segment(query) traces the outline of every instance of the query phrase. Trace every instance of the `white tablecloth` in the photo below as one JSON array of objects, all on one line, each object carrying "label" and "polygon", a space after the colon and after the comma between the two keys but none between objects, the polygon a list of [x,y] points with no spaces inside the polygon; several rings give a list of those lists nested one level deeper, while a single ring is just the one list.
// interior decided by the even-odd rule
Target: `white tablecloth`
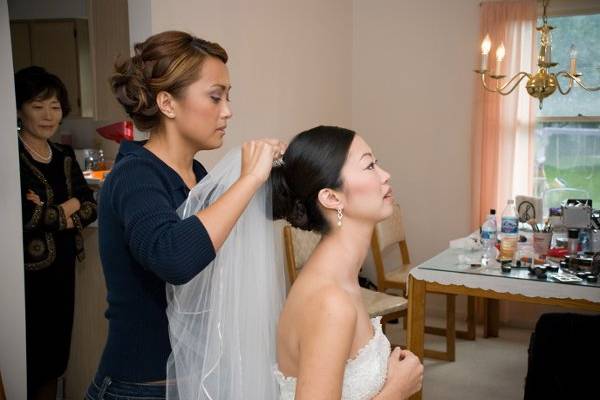
[{"label": "white tablecloth", "polygon": [[[431,259],[412,269],[410,273],[416,279],[443,284],[461,285],[471,288],[490,290],[501,293],[517,294],[529,297],[559,298],[563,299],[586,300],[593,302],[600,302],[600,286],[587,286],[575,284],[568,284],[532,279],[520,279],[504,276],[497,265],[485,267],[474,268],[469,265],[469,259],[476,260],[480,259],[479,253],[452,249],[447,249]],[[513,270],[514,273],[526,274],[526,270],[518,271]],[[473,273],[464,273],[468,271],[473,272],[481,271],[487,274]]]}]

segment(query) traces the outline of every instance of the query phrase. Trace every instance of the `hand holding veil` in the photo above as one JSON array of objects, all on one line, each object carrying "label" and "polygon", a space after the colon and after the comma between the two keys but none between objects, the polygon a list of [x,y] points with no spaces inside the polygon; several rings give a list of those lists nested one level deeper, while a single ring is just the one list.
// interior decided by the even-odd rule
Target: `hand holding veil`
[{"label": "hand holding veil", "polygon": [[[272,374],[276,351],[276,327],[284,296],[284,280],[280,257],[276,256],[272,215],[271,186],[269,182],[260,188],[217,253],[215,260],[193,279],[185,285],[167,285],[169,331],[172,349],[167,368],[167,398],[182,400],[266,400],[278,398],[278,388]],[[240,177],[241,151],[237,149],[228,153],[201,182],[192,189],[186,201],[178,211],[181,218],[186,218],[209,206],[225,192]]]}]

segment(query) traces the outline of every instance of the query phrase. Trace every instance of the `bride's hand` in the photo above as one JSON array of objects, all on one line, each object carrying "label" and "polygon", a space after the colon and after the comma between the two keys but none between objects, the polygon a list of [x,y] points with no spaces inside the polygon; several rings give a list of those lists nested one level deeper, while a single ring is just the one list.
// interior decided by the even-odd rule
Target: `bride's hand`
[{"label": "bride's hand", "polygon": [[272,168],[273,161],[281,157],[284,152],[286,147],[284,143],[276,139],[260,139],[247,142],[242,145],[242,156],[241,177],[250,176],[257,179],[259,185],[262,185],[268,178]]},{"label": "bride's hand", "polygon": [[402,350],[397,346],[390,355],[388,362],[388,369],[386,382],[380,394],[377,398],[386,399],[407,399],[413,394],[417,392],[421,389],[423,376],[423,366],[418,358],[411,352],[407,350]]}]

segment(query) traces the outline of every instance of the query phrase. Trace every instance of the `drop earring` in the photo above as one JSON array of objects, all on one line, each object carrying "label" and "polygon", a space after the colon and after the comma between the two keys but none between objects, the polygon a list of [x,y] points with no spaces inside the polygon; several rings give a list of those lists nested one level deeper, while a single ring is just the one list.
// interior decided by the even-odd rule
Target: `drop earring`
[{"label": "drop earring", "polygon": [[340,227],[342,226],[342,221],[343,215],[342,208],[338,208],[337,211],[337,217],[338,221],[337,222],[337,226]]}]

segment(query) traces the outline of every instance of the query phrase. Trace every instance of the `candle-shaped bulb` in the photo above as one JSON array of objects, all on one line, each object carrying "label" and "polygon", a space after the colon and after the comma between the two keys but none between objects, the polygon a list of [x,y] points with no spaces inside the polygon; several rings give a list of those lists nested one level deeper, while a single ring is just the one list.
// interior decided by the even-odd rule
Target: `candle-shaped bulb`
[{"label": "candle-shaped bulb", "polygon": [[506,51],[502,41],[501,43],[496,50],[496,57],[497,61],[501,61],[504,59],[506,52]]},{"label": "candle-shaped bulb", "polygon": [[575,45],[573,43],[570,47],[569,54],[569,58],[572,59],[576,59],[577,57],[577,50]]},{"label": "candle-shaped bulb", "polygon": [[490,51],[491,47],[491,41],[488,33],[486,35],[481,45],[481,62],[480,71],[487,71],[488,67],[488,55]]},{"label": "candle-shaped bulb", "polygon": [[572,44],[569,51],[570,63],[570,67],[569,71],[572,75],[576,75],[577,73],[577,60],[576,62],[577,54],[577,50],[574,44]]},{"label": "candle-shaped bulb", "polygon": [[481,49],[482,55],[486,55],[489,54],[491,47],[491,40],[489,34],[486,34],[486,35],[483,41],[482,40]]},{"label": "candle-shaped bulb", "polygon": [[501,42],[499,46],[497,47],[496,52],[496,60],[495,75],[497,76],[501,76],[502,74],[501,64],[505,56],[505,48],[503,43]]}]

